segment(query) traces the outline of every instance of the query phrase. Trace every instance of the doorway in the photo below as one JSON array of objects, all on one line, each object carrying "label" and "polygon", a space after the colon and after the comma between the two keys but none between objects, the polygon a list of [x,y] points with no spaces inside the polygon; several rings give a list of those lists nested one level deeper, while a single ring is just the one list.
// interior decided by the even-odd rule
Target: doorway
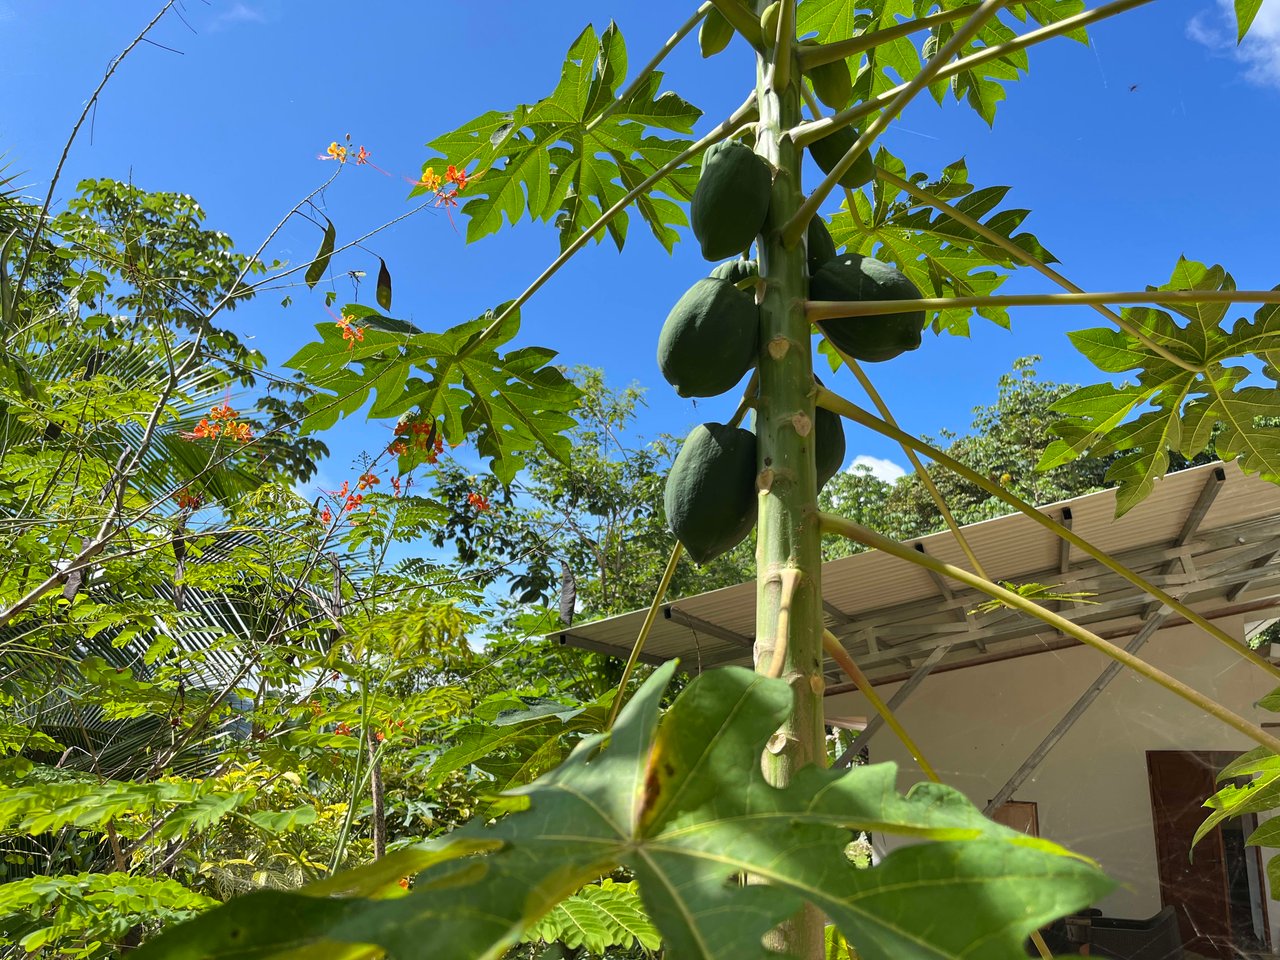
[{"label": "doorway", "polygon": [[1162,904],[1176,907],[1184,948],[1212,960],[1234,960],[1243,951],[1266,951],[1270,942],[1260,851],[1243,843],[1255,825],[1252,817],[1233,819],[1218,826],[1191,850],[1192,837],[1209,812],[1202,804],[1216,790],[1215,773],[1240,754],[1220,751],[1147,751],[1147,760]]}]

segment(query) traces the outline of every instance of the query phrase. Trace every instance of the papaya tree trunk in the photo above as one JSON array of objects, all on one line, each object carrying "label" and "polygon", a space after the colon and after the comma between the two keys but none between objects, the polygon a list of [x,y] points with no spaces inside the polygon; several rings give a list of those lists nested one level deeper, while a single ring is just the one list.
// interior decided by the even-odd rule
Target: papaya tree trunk
[{"label": "papaya tree trunk", "polygon": [[[781,232],[802,204],[801,163],[803,151],[783,134],[801,120],[800,74],[788,63],[779,70],[777,60],[793,56],[790,42],[775,46],[768,37],[757,63],[758,124],[756,150],[775,170],[769,214],[757,247],[763,293],[761,312],[760,392],[756,415],[758,446],[757,612],[755,661],[758,672],[776,672],[790,684],[794,697],[792,713],[770,741],[762,761],[766,777],[776,786],[785,786],[800,766],[825,762],[823,711],[821,561],[814,451],[814,384],[811,362],[811,330],[802,307],[808,291],[804,243],[787,248]],[[823,955],[822,915],[808,907],[773,933],[774,947],[803,960],[819,960]],[[794,26],[794,0],[782,0],[784,28]],[[758,0],[757,13],[763,12],[767,0]]]}]

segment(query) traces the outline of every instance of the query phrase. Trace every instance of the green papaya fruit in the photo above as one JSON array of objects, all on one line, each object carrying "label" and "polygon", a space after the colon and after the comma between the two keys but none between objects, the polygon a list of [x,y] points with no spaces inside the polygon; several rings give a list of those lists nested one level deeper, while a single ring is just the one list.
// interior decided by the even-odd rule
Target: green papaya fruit
[{"label": "green papaya fruit", "polygon": [[808,73],[809,80],[818,99],[835,111],[843,110],[850,105],[854,97],[853,84],[847,61],[840,59],[812,68]]},{"label": "green papaya fruit", "polygon": [[776,0],[762,12],[760,22],[764,43],[770,47],[775,44],[778,28],[778,21],[780,14],[780,3]]},{"label": "green papaya fruit", "polygon": [[763,227],[770,203],[771,175],[769,165],[745,144],[737,141],[722,141],[707,150],[691,206],[692,229],[701,246],[704,258],[713,261],[723,260],[747,250]]},{"label": "green papaya fruit", "polygon": [[752,531],[757,517],[756,472],[757,443],[755,435],[747,430],[716,423],[705,423],[693,429],[684,442],[668,476],[664,492],[664,502],[668,525],[695,563],[702,565],[733,548]]},{"label": "green papaya fruit", "polygon": [[707,58],[714,56],[725,49],[734,35],[734,29],[727,19],[720,13],[719,9],[713,7],[707,14],[702,23],[699,32],[699,44],[702,57]]},{"label": "green papaya fruit", "polygon": [[[817,301],[909,300],[921,298],[921,293],[911,281],[893,266],[867,256],[845,254],[827,262],[810,278],[810,299]],[[891,359],[906,351],[917,349],[921,344],[926,317],[923,311],[827,320],[818,323],[820,330],[841,350],[860,361],[879,362]]]},{"label": "green papaya fruit", "polygon": [[807,260],[810,274],[815,273],[823,265],[837,256],[837,247],[829,232],[825,221],[820,214],[812,217],[807,230]]},{"label": "green papaya fruit", "polygon": [[[829,174],[857,140],[859,135],[858,131],[852,127],[844,127],[822,139],[809,144],[810,154],[823,172]],[[851,189],[856,189],[872,181],[875,176],[874,164],[869,152],[864,152],[838,181],[841,186]]]},{"label": "green papaya fruit", "polygon": [[[710,273],[711,277],[728,281],[736,286],[747,281],[755,281],[759,276],[759,268],[758,263],[755,259],[745,260],[740,258],[719,264]],[[834,255],[834,247],[831,255]]]},{"label": "green papaya fruit", "polygon": [[698,281],[681,297],[666,319],[659,336],[657,355],[661,372],[681,397],[708,397],[722,394],[737,384],[756,362],[759,332],[759,312],[754,298],[725,279],[710,277]]},{"label": "green papaya fruit", "polygon": [[[846,442],[842,419],[839,415],[819,406],[815,411],[814,432],[815,459],[818,492],[844,467],[846,453]],[[822,380],[815,378],[820,385]]]}]

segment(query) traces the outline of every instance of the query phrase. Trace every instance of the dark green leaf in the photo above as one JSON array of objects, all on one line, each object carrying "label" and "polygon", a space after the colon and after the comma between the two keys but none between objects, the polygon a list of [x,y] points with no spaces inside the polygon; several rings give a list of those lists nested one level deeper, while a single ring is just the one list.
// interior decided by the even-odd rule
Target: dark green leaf
[{"label": "dark green leaf", "polygon": [[390,273],[383,259],[379,258],[379,269],[375,291],[376,301],[384,310],[390,310],[392,302],[392,282]]},{"label": "dark green leaf", "polygon": [[336,230],[333,224],[327,218],[322,216],[326,224],[322,242],[316,256],[305,272],[304,280],[311,289],[321,280],[326,271],[335,248],[336,238]]}]

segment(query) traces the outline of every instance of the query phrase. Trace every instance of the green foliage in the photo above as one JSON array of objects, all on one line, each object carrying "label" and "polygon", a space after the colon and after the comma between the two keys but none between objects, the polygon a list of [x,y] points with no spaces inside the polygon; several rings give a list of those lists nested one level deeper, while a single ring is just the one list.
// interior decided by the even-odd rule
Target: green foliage
[{"label": "green foliage", "polygon": [[586,886],[554,907],[524,936],[527,940],[551,942],[558,941],[570,948],[584,948],[594,954],[604,953],[608,948],[640,946],[654,952],[661,946],[660,936],[646,914],[635,882],[621,883],[606,879],[599,883]]},{"label": "green foliage", "polygon": [[[920,17],[935,7],[947,10],[973,5],[966,0],[872,0],[802,0],[797,9],[797,34],[802,37],[812,36],[823,42],[834,42],[898,26],[901,18]],[[867,100],[915,77],[928,57],[953,36],[956,22],[938,25],[922,46],[909,36],[873,45],[855,64],[855,91],[857,100]],[[1015,81],[1030,68],[1026,51],[1015,51],[960,73],[949,83],[950,90],[957,101],[966,102],[989,123],[993,122],[997,105],[1004,97],[1004,83]],[[1085,7],[1083,0],[1037,0],[1033,2],[1008,4],[1008,11],[1020,21],[1050,24],[1080,12]],[[1008,40],[1016,35],[1009,25],[993,17],[961,51],[963,56]],[[935,99],[942,103],[948,90],[947,81],[930,85]],[[1068,35],[1085,42],[1083,29]]]},{"label": "green foliage", "polygon": [[[369,417],[400,417],[411,413],[414,422],[438,424],[439,436],[454,446],[473,436],[479,453],[490,460],[494,474],[508,485],[525,465],[527,453],[541,449],[562,460],[569,458],[569,443],[562,433],[571,426],[578,393],[557,367],[549,366],[556,353],[537,347],[521,347],[504,354],[497,350],[519,332],[519,312],[513,312],[486,338],[485,333],[498,316],[494,312],[438,333],[425,333],[405,322],[382,316],[372,309],[354,304],[343,307],[343,321],[361,328],[360,341],[346,340],[344,323],[316,325],[321,340],[307,345],[285,364],[303,374],[317,390],[307,401],[306,429],[321,430],[364,407],[372,399]],[[406,452],[400,456],[403,468],[434,457],[429,447],[425,453]]]},{"label": "green foliage", "polygon": [[99,874],[87,873],[29,877],[0,884],[0,946],[19,947],[31,954],[56,949],[59,955],[83,958],[117,956],[129,938],[144,924],[151,927],[182,922],[217,902],[194,892],[175,881],[116,872]]},{"label": "green foliage", "polygon": [[[491,956],[520,938],[558,902],[619,863],[633,870],[644,902],[668,949],[681,956],[767,958],[761,937],[808,898],[826,912],[867,960],[914,957],[1022,957],[1022,939],[1041,923],[1099,897],[1110,885],[1096,870],[1051,844],[993,824],[956,792],[942,786],[923,785],[904,798],[891,790],[897,772],[891,764],[839,772],[806,767],[785,790],[768,787],[759,771],[758,756],[792,701],[786,684],[732,668],[705,673],[690,684],[658,727],[658,702],[675,666],[661,668],[625,709],[609,739],[588,739],[555,771],[515,793],[528,807],[492,825],[470,827],[422,853],[440,860],[419,874],[409,895],[383,901],[260,894],[243,897],[149,943],[140,958],[279,956],[307,945],[311,957],[343,956],[352,944],[376,944],[393,957],[414,955],[429,929],[441,958]],[[875,868],[857,869],[843,856],[849,830],[873,829],[932,840],[894,852]],[[746,873],[766,882],[740,886],[731,881]],[[920,910],[926,908],[935,922],[920,926]],[[487,904],[483,914],[467,908],[480,900]]]},{"label": "green foliage", "polygon": [[[846,201],[828,224],[836,245],[895,265],[928,297],[983,296],[995,293],[1018,263],[1008,252],[979,236],[946,214],[921,205],[907,194],[878,178],[869,197],[863,192],[852,192],[853,208]],[[948,165],[933,182],[923,174],[907,175],[905,164],[882,147],[876,154],[877,165],[953,204],[957,209],[1047,263],[1057,262],[1031,233],[1017,233],[1029,211],[1022,209],[997,209],[1011,188],[1003,186],[976,189],[969,181],[964,159]],[[967,336],[970,311],[945,309],[930,317],[935,329]],[[978,315],[1007,328],[1010,322],[1005,308],[985,305],[976,309]]]},{"label": "green foliage", "polygon": [[[462,211],[469,218],[467,238],[471,242],[499,231],[505,218],[514,226],[527,213],[533,220],[555,221],[563,248],[584,232],[592,231],[602,212],[691,144],[688,140],[645,135],[650,130],[690,133],[701,112],[672,92],[660,92],[663,74],[652,71],[625,99],[617,100],[627,73],[626,47],[620,30],[612,23],[601,33],[586,27],[569,48],[558,85],[550,95],[532,105],[521,104],[510,111],[486,113],[429,144],[443,159],[429,160],[427,165],[449,163],[473,172]],[[637,211],[658,240],[669,251],[679,237],[675,228],[689,222],[676,201],[689,201],[696,181],[696,169],[684,168],[663,178],[636,201]],[[598,231],[600,240],[607,230],[620,251],[627,236],[628,218],[624,212]]]},{"label": "green foliage", "polygon": [[[1280,400],[1276,387],[1245,385],[1252,373],[1243,361],[1253,355],[1268,363],[1263,375],[1274,381],[1276,351],[1280,349],[1280,307],[1268,304],[1257,310],[1252,321],[1240,317],[1230,329],[1222,327],[1228,304],[1202,303],[1172,308],[1190,323],[1180,326],[1167,311],[1142,306],[1121,311],[1133,328],[1183,362],[1179,366],[1130,333],[1108,328],[1096,328],[1071,334],[1072,342],[1099,368],[1109,374],[1136,372],[1138,382],[1085,387],[1056,403],[1053,409],[1065,415],[1053,428],[1060,438],[1047,449],[1038,466],[1045,470],[1068,462],[1086,452],[1094,456],[1116,455],[1107,473],[1107,482],[1118,484],[1117,515],[1122,514],[1150,493],[1156,480],[1169,470],[1171,450],[1190,459],[1207,448],[1212,438],[1219,458],[1239,460],[1241,468],[1273,481],[1280,480],[1280,432],[1271,418]],[[1170,280],[1159,290],[1235,290],[1234,279],[1220,266],[1208,267],[1181,257]]]}]

